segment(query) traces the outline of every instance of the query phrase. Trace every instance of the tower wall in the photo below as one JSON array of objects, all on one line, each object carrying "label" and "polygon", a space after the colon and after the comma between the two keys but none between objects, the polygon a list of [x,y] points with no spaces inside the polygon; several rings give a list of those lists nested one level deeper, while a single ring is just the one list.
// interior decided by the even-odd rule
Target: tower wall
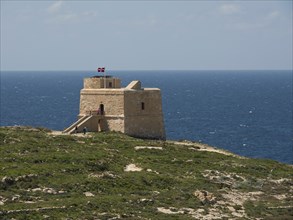
[{"label": "tower wall", "polygon": [[125,119],[125,133],[129,135],[139,137],[161,139],[165,139],[165,134],[163,118],[161,94],[159,89],[145,89],[139,90],[126,91],[124,97]]},{"label": "tower wall", "polygon": [[[112,131],[117,131],[124,132],[124,93],[122,90],[106,89],[82,89],[80,95],[80,112],[79,117],[90,114],[92,112],[97,112],[101,105],[103,105],[104,111],[103,119],[100,122],[100,130],[107,131],[111,130]],[[90,127],[89,130],[93,130]]]},{"label": "tower wall", "polygon": [[102,77],[94,77],[90,78],[85,78],[84,81],[84,88],[87,89],[98,89],[105,88],[105,84],[106,86],[106,88],[121,88],[121,80],[117,78],[107,77],[106,78]]},{"label": "tower wall", "polygon": [[103,104],[105,113],[105,115],[114,116],[120,116],[124,115],[124,93],[122,90],[100,89],[82,89],[80,93],[80,115],[84,115],[89,113],[91,111],[97,111],[99,108],[101,104]]}]

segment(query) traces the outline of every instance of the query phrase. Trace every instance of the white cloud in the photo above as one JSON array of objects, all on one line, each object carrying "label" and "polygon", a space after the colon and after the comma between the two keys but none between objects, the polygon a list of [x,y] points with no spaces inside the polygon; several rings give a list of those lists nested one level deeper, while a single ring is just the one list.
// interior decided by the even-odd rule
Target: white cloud
[{"label": "white cloud", "polygon": [[61,22],[72,21],[79,18],[78,17],[77,15],[72,13],[68,13],[68,14],[59,15],[57,18],[57,20],[59,20]]},{"label": "white cloud", "polygon": [[86,11],[82,13],[82,16],[89,17],[95,17],[99,14],[97,12],[93,11]]},{"label": "white cloud", "polygon": [[240,12],[241,11],[240,6],[233,4],[223,4],[225,5],[221,5],[219,9],[220,13],[225,14],[236,14]]},{"label": "white cloud", "polygon": [[280,16],[280,12],[278,11],[274,11],[270,13],[269,13],[266,18],[266,19],[271,20],[278,18]]},{"label": "white cloud", "polygon": [[267,24],[258,22],[256,23],[240,22],[238,23],[234,23],[226,26],[230,29],[235,30],[245,31],[252,30],[258,30],[267,26]]},{"label": "white cloud", "polygon": [[235,29],[242,30],[250,30],[257,29],[266,28],[272,25],[275,20],[280,17],[281,13],[278,11],[274,11],[268,14],[263,16],[257,20],[256,20],[253,22],[248,22],[236,23],[233,25],[231,26]]},{"label": "white cloud", "polygon": [[155,17],[157,16],[151,15],[150,15],[147,20],[149,25],[151,26],[155,26],[158,22],[157,18]]},{"label": "white cloud", "polygon": [[62,24],[70,22],[89,22],[93,20],[97,17],[98,13],[95,11],[91,10],[79,12],[75,12],[74,10],[71,10],[67,7],[65,7],[65,2],[60,0],[61,1],[57,1],[52,4],[46,9],[48,13],[49,13],[47,18],[45,21],[46,23],[55,24]]},{"label": "white cloud", "polygon": [[46,23],[55,24],[61,24],[71,22],[75,22],[79,20],[79,18],[77,14],[71,13],[65,13],[67,14],[63,14],[55,15],[55,16],[50,18],[46,20]]},{"label": "white cloud", "polygon": [[59,1],[55,2],[47,8],[47,11],[50,13],[55,13],[59,12],[63,4],[63,3],[62,1]]}]

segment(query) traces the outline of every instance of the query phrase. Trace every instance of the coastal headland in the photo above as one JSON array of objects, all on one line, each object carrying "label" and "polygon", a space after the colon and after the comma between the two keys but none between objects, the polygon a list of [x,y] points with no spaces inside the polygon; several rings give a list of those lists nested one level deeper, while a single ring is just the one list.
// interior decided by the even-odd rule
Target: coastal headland
[{"label": "coastal headland", "polygon": [[239,156],[227,151],[209,146],[204,144],[187,141],[166,141],[138,139],[116,132],[83,133],[69,135],[43,128],[23,127],[0,127],[0,219],[157,219],[292,219],[293,177],[293,166],[271,160],[252,159]]}]

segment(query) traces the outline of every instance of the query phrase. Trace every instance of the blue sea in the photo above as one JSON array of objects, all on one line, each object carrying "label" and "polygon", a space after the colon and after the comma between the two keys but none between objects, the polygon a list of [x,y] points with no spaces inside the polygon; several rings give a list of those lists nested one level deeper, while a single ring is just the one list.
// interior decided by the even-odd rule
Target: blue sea
[{"label": "blue sea", "polygon": [[[164,119],[167,139],[176,140],[185,140],[198,141],[234,152],[240,155],[255,158],[267,158],[290,164],[293,162],[293,133],[292,110],[293,106],[292,91],[292,71],[109,71],[106,73],[121,78],[124,87],[133,80],[140,80],[143,87],[157,87],[161,89],[162,95]],[[83,78],[97,75],[97,72],[87,71],[15,72],[5,72],[1,71],[1,126],[24,125],[47,127],[56,130],[63,130],[76,120],[79,110],[79,93],[83,86]]]}]

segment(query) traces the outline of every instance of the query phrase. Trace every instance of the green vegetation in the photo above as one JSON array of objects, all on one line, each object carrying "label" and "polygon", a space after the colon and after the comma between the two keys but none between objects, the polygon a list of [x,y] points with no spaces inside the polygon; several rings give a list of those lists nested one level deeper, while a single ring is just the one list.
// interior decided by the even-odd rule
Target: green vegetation
[{"label": "green vegetation", "polygon": [[[19,127],[1,127],[0,135],[0,219],[115,219],[195,219],[219,217],[237,219],[253,219],[257,218],[272,219],[292,219],[293,170],[291,166],[268,160],[251,159],[214,152],[201,151],[205,146],[198,143],[182,142],[180,143],[137,139],[118,133],[90,133],[86,135],[63,135],[41,128]],[[130,163],[141,170],[126,172],[126,168]],[[146,148],[134,149],[138,146],[157,147],[152,149]]]}]

